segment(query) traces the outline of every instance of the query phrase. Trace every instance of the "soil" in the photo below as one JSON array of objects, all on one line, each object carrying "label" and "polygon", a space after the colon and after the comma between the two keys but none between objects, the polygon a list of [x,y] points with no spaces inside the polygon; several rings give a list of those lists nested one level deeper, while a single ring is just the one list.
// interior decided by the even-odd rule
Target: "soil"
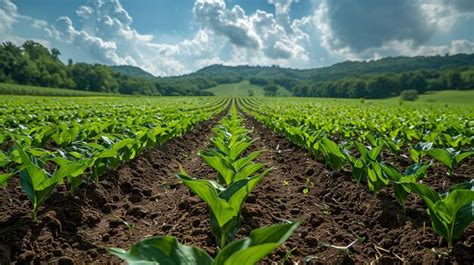
[{"label": "soil", "polygon": [[[216,173],[204,164],[197,154],[199,150],[210,148],[211,129],[217,122],[218,118],[203,124],[189,133],[147,153],[105,175],[98,184],[81,188],[73,198],[62,186],[53,194],[40,214],[37,223],[30,219],[31,204],[19,188],[16,178],[10,180],[8,187],[0,197],[0,264],[16,263],[21,264],[120,264],[120,260],[107,253],[106,248],[111,246],[129,249],[132,244],[146,237],[157,235],[174,235],[183,243],[201,247],[214,256],[216,247],[209,226],[209,211],[205,203],[192,193],[174,177],[181,163],[189,175],[198,178],[215,179]],[[261,263],[279,262],[286,257],[289,264],[364,264],[368,263],[383,264],[472,264],[474,260],[474,225],[470,226],[456,243],[452,251],[448,251],[446,242],[442,240],[432,231],[429,217],[421,200],[411,194],[407,204],[406,214],[401,210],[390,189],[384,189],[375,197],[364,184],[357,186],[348,172],[337,173],[328,170],[322,162],[309,156],[307,152],[287,141],[248,116],[245,122],[252,138],[257,139],[248,151],[265,150],[257,160],[273,169],[255,189],[246,201],[242,210],[242,228],[238,237],[248,235],[252,229],[289,220],[301,220],[302,224],[285,244]],[[439,189],[472,178],[474,160],[470,159],[451,178],[440,172],[447,172],[441,165],[435,165],[426,181]],[[338,250],[332,246],[346,246],[355,241],[352,247],[346,250]],[[134,227],[129,228],[123,221]]]},{"label": "soil", "polygon": [[132,243],[153,235],[162,235],[173,230],[178,223],[167,221],[167,216],[181,215],[184,219],[188,213],[176,204],[183,192],[189,193],[179,185],[175,177],[180,163],[187,167],[197,155],[197,151],[205,147],[212,134],[211,130],[223,116],[220,115],[210,121],[203,123],[182,137],[172,140],[163,146],[154,149],[121,166],[118,170],[106,173],[97,184],[81,187],[73,197],[63,186],[57,187],[38,215],[38,220],[34,223],[31,218],[31,203],[21,189],[17,177],[11,178],[6,189],[1,189],[0,202],[0,264],[121,264],[120,260],[107,253],[106,248],[111,246],[125,248],[129,248]]}]

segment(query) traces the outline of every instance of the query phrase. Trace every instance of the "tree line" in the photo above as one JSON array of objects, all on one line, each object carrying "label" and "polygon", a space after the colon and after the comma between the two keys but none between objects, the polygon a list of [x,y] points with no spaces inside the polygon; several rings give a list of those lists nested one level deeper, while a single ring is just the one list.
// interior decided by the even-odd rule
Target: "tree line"
[{"label": "tree line", "polygon": [[247,79],[252,84],[264,87],[265,95],[275,95],[279,86],[286,88],[295,96],[314,97],[375,98],[395,97],[405,90],[415,90],[421,94],[428,90],[461,89],[474,89],[474,55],[461,54],[452,56],[408,57],[385,58],[380,60],[365,62],[344,62],[325,68],[301,70],[282,68],[275,66],[227,66],[217,65],[209,66],[191,74],[175,77],[160,77],[146,76],[146,72],[131,68],[118,70],[105,65],[81,63],[74,63],[71,59],[65,64],[59,59],[60,51],[56,49],[49,49],[34,41],[27,41],[20,47],[8,41],[0,45],[0,82],[56,88],[66,88],[84,91],[127,94],[175,96],[184,95],[213,95],[205,89],[221,84],[237,83]]},{"label": "tree line", "polygon": [[212,93],[203,90],[215,86],[220,81],[227,81],[218,79],[214,80],[207,78],[184,77],[178,79],[156,78],[152,79],[148,78],[136,77],[114,72],[110,67],[98,64],[74,63],[70,58],[67,64],[63,63],[59,58],[61,54],[59,50],[53,48],[49,50],[41,44],[33,41],[27,41],[20,46],[15,45],[11,42],[5,42],[0,45],[0,82],[27,85],[57,88],[65,88],[86,91],[111,93],[149,95],[212,95]]},{"label": "tree line", "polygon": [[400,73],[366,74],[348,76],[340,79],[323,81],[311,80],[300,80],[284,78],[269,79],[263,78],[250,78],[249,83],[266,87],[265,86],[276,84],[284,87],[291,91],[294,96],[307,97],[329,97],[352,98],[383,98],[400,95],[403,90],[416,90],[420,95],[427,91],[442,90],[463,90],[474,89],[474,67],[455,67],[448,67],[437,70],[420,70]]}]

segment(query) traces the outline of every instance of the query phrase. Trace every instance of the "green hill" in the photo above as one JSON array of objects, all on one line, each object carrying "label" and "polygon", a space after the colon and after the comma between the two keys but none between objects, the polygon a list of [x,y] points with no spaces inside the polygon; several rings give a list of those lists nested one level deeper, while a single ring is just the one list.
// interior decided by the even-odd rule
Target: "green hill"
[{"label": "green hill", "polygon": [[133,77],[150,78],[150,79],[156,77],[151,74],[140,68],[135,66],[123,65],[119,66],[110,66],[113,72],[122,74]]},{"label": "green hill", "polygon": [[449,56],[427,56],[405,57],[389,57],[377,60],[365,61],[346,61],[327,67],[299,70],[300,69],[283,68],[276,66],[235,66],[213,65],[203,68],[187,76],[198,77],[229,76],[238,76],[244,79],[259,78],[277,79],[282,78],[301,80],[323,81],[340,79],[352,75],[391,73],[400,73],[421,70],[438,70],[449,67],[463,67],[474,66],[474,54],[458,54]]}]

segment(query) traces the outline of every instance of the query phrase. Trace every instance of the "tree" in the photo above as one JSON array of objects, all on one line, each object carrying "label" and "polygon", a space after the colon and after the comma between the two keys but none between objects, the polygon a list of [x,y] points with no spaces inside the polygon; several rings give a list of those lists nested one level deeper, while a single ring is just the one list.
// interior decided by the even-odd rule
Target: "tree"
[{"label": "tree", "polygon": [[277,91],[278,91],[278,86],[277,86],[274,84],[269,84],[271,85],[267,85],[263,87],[263,88],[265,92],[265,96],[275,96]]},{"label": "tree", "polygon": [[462,86],[462,80],[460,75],[459,72],[450,71],[447,75],[447,83],[449,88],[452,89],[460,89]]},{"label": "tree", "polygon": [[407,101],[414,101],[418,99],[418,91],[416,90],[405,90],[401,92],[401,99]]}]

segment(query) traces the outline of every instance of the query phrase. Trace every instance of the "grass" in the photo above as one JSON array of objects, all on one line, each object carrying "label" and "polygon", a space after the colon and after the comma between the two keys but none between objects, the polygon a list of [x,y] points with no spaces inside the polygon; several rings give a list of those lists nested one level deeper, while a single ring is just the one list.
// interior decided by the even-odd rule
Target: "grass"
[{"label": "grass", "polygon": [[[418,99],[412,103],[428,103],[451,104],[455,104],[474,105],[474,90],[458,91],[460,90],[445,90],[441,91],[429,91],[424,94],[420,95]],[[399,101],[401,97],[395,97],[388,99],[382,99],[389,101]]]},{"label": "grass", "polygon": [[429,92],[423,95],[420,95],[418,101],[423,102],[432,102],[450,104],[465,104],[474,105],[474,90],[461,91],[455,90],[447,90],[444,91]]},{"label": "grass", "polygon": [[4,83],[0,83],[0,95],[23,95],[46,96],[120,96],[116,94],[111,94],[95,92],[84,91],[68,89],[54,88],[33,86],[23,85]]},{"label": "grass", "polygon": [[[252,92],[254,96],[264,96],[264,92],[263,87],[255,85],[250,84],[249,81],[243,81],[239,83],[229,84],[223,84],[207,89],[207,91],[211,92],[217,96],[232,96],[236,97],[249,96]],[[287,90],[281,87],[277,92],[277,96],[291,96],[291,93]]]}]

